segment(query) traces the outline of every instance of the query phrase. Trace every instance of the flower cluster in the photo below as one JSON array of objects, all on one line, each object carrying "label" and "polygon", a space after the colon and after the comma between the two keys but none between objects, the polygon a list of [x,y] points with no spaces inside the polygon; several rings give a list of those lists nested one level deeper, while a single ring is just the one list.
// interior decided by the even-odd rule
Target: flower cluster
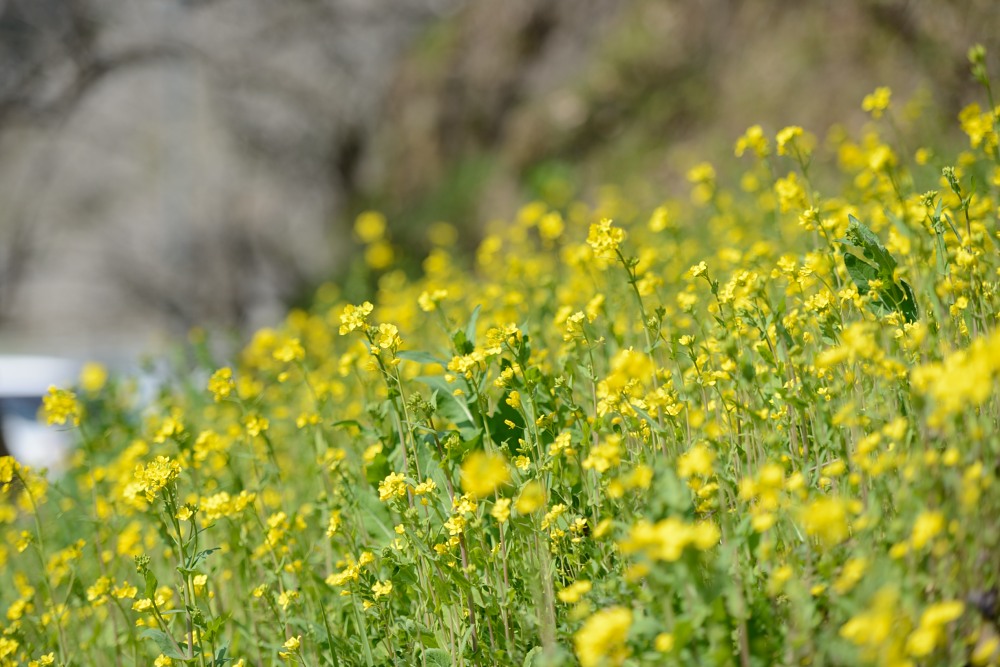
[{"label": "flower cluster", "polygon": [[[112,664],[117,655],[139,664],[179,664],[502,665],[577,664],[583,667],[753,664],[998,665],[995,517],[1000,510],[1000,328],[1000,256],[996,251],[1000,189],[996,112],[969,105],[957,121],[968,137],[954,157],[930,151],[886,88],[861,103],[873,118],[858,137],[839,127],[820,141],[804,128],[751,126],[735,143],[743,174],[705,162],[687,166],[689,192],[677,199],[648,198],[649,188],[605,188],[591,202],[552,197],[526,203],[509,222],[488,226],[475,254],[460,256],[457,229],[441,222],[428,229],[422,276],[395,267],[389,220],[374,211],[359,215],[354,230],[374,287],[367,302],[330,284],[278,326],[259,331],[227,365],[198,368],[195,382],[164,386],[153,401],[137,401],[128,386],[89,369],[78,393],[54,388],[45,399],[43,415],[50,423],[79,426],[79,447],[63,477],[51,480],[8,457],[0,458],[0,564],[5,564],[0,604],[8,622],[0,636],[0,664]],[[987,82],[985,54],[973,50],[974,76]]]}]

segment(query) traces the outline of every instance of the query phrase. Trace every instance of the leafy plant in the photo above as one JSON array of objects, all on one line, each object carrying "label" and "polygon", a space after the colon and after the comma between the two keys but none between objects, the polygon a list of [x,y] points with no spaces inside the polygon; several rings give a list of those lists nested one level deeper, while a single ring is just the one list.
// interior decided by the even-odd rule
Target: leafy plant
[{"label": "leafy plant", "polygon": [[907,282],[897,277],[898,264],[873,232],[853,215],[849,214],[849,225],[846,238],[840,241],[843,247],[841,256],[848,273],[856,286],[860,294],[875,294],[869,306],[880,316],[894,311],[902,314],[908,323],[918,319],[918,309],[912,289]]}]

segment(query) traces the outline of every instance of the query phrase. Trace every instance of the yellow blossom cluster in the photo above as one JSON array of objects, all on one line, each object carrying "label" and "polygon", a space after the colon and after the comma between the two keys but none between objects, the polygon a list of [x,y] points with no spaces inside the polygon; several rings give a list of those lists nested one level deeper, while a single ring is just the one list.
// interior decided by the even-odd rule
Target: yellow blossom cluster
[{"label": "yellow blossom cluster", "polygon": [[[994,517],[1000,512],[1000,333],[1000,246],[996,111],[969,104],[957,119],[967,138],[955,152],[920,135],[905,101],[880,88],[860,102],[871,120],[860,132],[752,125],[734,143],[739,166],[700,162],[671,165],[688,178],[679,194],[622,182],[574,198],[572,182],[548,184],[510,217],[487,224],[475,252],[459,227],[441,222],[426,228],[427,254],[397,267],[392,218],[366,210],[354,222],[358,281],[321,287],[308,307],[292,310],[281,325],[259,330],[232,359],[176,374],[201,379],[163,386],[151,398],[92,366],[74,389],[50,390],[41,417],[78,435],[77,448],[59,477],[0,457],[0,614],[0,664],[112,664],[118,655],[140,664],[342,664],[655,666],[701,664],[997,665]],[[192,337],[193,359],[212,359],[204,333]],[[986,81],[987,54],[973,51],[974,76]]]}]

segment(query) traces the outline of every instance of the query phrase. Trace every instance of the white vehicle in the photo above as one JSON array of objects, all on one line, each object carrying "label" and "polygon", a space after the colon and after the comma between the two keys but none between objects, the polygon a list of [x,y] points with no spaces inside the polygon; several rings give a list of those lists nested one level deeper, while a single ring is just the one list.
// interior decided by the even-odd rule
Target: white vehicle
[{"label": "white vehicle", "polygon": [[56,475],[65,466],[72,443],[72,437],[66,430],[40,422],[38,414],[42,401],[50,386],[68,387],[76,383],[82,364],[71,360],[52,357],[32,356],[0,356],[0,428],[2,432],[2,440],[11,455],[23,464],[38,468],[48,468]]}]

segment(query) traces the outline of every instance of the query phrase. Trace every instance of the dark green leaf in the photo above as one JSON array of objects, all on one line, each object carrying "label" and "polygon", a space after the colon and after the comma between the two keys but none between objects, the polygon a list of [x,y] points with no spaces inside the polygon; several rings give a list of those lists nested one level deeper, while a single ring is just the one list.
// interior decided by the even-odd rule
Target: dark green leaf
[{"label": "dark green leaf", "polygon": [[844,247],[842,255],[846,270],[851,277],[860,294],[868,294],[871,290],[871,282],[877,280],[881,283],[878,293],[878,300],[871,303],[872,307],[878,313],[899,312],[910,322],[917,320],[918,312],[914,295],[909,285],[903,281],[897,282],[895,273],[898,265],[896,261],[871,230],[852,215],[848,215],[850,223],[846,239],[840,240]]}]

